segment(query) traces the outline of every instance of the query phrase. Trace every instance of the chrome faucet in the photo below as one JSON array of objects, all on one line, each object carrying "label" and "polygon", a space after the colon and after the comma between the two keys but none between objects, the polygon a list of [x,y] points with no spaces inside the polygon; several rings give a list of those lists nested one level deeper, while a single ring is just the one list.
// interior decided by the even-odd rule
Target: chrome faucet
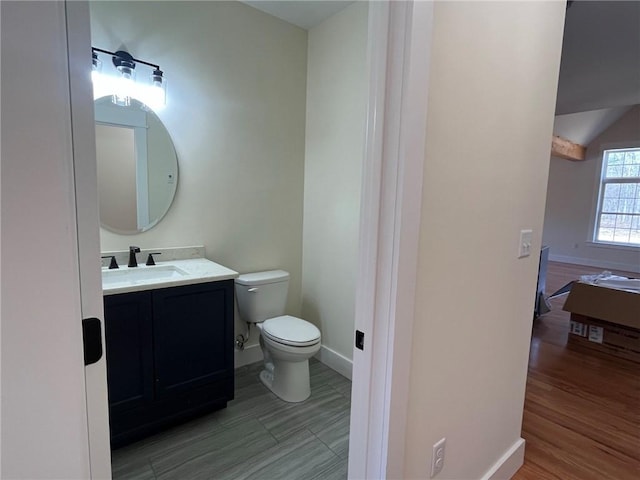
[{"label": "chrome faucet", "polygon": [[140,248],[136,246],[130,246],[129,249],[129,258],[128,267],[138,267],[137,262],[136,253],[140,253]]}]

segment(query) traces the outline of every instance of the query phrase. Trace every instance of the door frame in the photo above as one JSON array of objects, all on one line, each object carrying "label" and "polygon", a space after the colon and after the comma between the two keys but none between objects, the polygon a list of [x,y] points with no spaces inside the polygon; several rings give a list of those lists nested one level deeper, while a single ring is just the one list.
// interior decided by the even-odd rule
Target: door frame
[{"label": "door frame", "polygon": [[[433,1],[387,1],[369,3],[368,47],[369,87],[360,223],[359,281],[356,290],[356,309],[355,328],[365,332],[365,350],[354,349],[349,470],[349,478],[402,477],[407,404],[409,397],[409,374],[422,193],[422,173],[426,135],[427,92],[433,9]],[[72,76],[71,95],[76,188],[83,315],[103,318],[99,269],[94,260],[99,256],[99,235],[97,204],[97,184],[93,122],[93,106],[90,83],[78,69],[89,71],[90,43],[88,3],[66,1],[69,59]],[[105,360],[86,368],[91,478],[111,478]]]},{"label": "door frame", "polygon": [[354,349],[352,399],[349,452],[349,478],[402,478],[411,357],[416,278],[419,252],[424,156],[426,141],[427,100],[433,16],[433,1],[414,1],[392,2],[386,1],[369,3],[368,54],[369,86],[360,227],[359,281],[356,290],[356,308],[355,329],[365,332],[364,350]]},{"label": "door frame", "polygon": [[91,46],[89,5],[87,1],[75,1],[65,0],[67,31],[67,49],[70,85],[71,123],[73,174],[75,178],[75,199],[81,304],[82,318],[97,318],[101,320],[101,330],[103,354],[98,362],[85,366],[86,405],[89,443],[90,479],[111,479],[111,456],[108,403],[102,286],[99,258],[100,252],[98,197],[94,110],[92,84],[88,74],[91,70]]}]

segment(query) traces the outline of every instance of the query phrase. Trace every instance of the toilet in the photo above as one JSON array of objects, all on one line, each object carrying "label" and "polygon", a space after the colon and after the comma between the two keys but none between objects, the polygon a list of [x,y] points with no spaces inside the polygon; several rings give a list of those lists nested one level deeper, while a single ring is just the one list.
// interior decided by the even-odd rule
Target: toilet
[{"label": "toilet", "polygon": [[246,322],[255,324],[260,332],[260,344],[264,358],[264,369],[260,374],[261,382],[280,398],[288,402],[301,402],[311,396],[308,359],[320,350],[321,334],[318,328],[305,320],[289,315],[284,315],[289,279],[289,273],[281,269],[240,275],[235,281],[238,308],[241,319]]}]

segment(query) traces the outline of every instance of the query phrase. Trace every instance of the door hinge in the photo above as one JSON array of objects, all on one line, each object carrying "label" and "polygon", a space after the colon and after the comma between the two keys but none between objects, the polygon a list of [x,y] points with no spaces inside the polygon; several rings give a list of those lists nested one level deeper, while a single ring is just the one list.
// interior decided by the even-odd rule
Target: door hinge
[{"label": "door hinge", "polygon": [[364,332],[357,330],[356,329],[355,336],[355,347],[361,350],[364,350]]},{"label": "door hinge", "polygon": [[83,341],[84,351],[84,362],[85,366],[95,363],[101,359],[103,353],[102,342],[101,321],[97,318],[87,318],[82,320]]}]

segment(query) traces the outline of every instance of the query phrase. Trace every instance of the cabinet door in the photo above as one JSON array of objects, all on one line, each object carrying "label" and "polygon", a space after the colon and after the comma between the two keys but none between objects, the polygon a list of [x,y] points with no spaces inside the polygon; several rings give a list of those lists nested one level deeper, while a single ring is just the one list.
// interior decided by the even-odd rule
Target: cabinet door
[{"label": "cabinet door", "polygon": [[107,375],[110,409],[112,413],[127,410],[153,400],[153,360],[152,341],[151,296],[148,292],[104,296]]},{"label": "cabinet door", "polygon": [[154,329],[154,349],[156,372],[156,395],[163,396],[178,393],[188,389],[228,378],[233,376],[233,281],[223,281],[214,283],[200,284],[153,291]]}]

